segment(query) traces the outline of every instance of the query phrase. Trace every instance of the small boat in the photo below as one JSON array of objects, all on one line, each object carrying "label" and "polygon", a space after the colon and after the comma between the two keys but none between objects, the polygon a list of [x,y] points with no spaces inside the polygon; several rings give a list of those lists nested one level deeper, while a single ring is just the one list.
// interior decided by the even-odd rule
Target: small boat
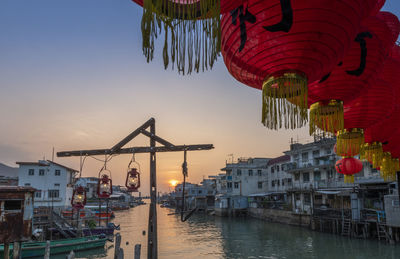
[{"label": "small boat", "polygon": [[[80,211],[80,216],[81,218],[94,217],[102,219],[111,219],[115,217],[114,212],[110,209],[112,208],[108,208],[108,213],[106,208],[102,206],[101,208],[101,212],[100,213],[98,209],[99,207],[98,206],[90,205],[89,206],[85,206],[85,208],[84,209]],[[77,212],[73,211],[73,209],[72,208],[68,208],[62,211],[61,210],[61,214],[64,218],[69,219],[76,218],[76,216]]]},{"label": "small boat", "polygon": [[[88,250],[95,248],[104,247],[107,240],[107,237],[95,236],[90,236],[92,237],[87,237],[67,239],[56,240],[50,241],[50,255],[68,253],[73,250],[74,251]],[[46,242],[23,242],[21,251],[22,255],[22,258],[37,257],[41,257],[45,255]],[[3,258],[4,250],[4,246],[2,243],[0,246],[0,258]],[[10,259],[12,256],[13,245],[10,244]]]}]

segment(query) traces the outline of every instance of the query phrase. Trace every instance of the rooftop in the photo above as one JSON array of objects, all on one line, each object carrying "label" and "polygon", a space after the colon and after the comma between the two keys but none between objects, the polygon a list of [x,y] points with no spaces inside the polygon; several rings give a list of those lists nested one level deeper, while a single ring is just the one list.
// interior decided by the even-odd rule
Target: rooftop
[{"label": "rooftop", "polygon": [[267,165],[270,166],[275,164],[282,163],[290,161],[290,156],[288,155],[284,155],[276,158],[274,158],[270,160],[269,161]]},{"label": "rooftop", "polygon": [[16,162],[16,164],[21,165],[28,165],[45,166],[49,166],[51,164],[64,168],[69,171],[73,172],[77,172],[79,171],[74,169],[63,165],[49,160],[40,160],[37,162]]}]

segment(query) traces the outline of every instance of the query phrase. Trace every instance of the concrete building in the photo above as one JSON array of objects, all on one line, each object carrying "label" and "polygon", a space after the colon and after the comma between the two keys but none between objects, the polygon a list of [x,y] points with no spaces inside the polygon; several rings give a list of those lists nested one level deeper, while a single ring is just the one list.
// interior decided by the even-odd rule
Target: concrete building
[{"label": "concrete building", "polygon": [[50,207],[50,206],[57,207],[66,207],[70,206],[73,190],[73,186],[75,178],[75,174],[79,171],[48,160],[40,160],[37,162],[16,162],[19,166],[18,173],[18,186],[32,187],[36,189],[35,196],[35,207],[45,206]]},{"label": "concrete building", "polygon": [[263,193],[268,192],[268,171],[267,166],[270,159],[268,158],[239,158],[237,163],[227,163],[225,167],[220,170],[225,171],[226,179],[226,194],[233,196],[248,196],[252,194]]},{"label": "concrete building", "polygon": [[0,186],[17,186],[18,184],[18,168],[11,167],[4,164],[0,163]]}]

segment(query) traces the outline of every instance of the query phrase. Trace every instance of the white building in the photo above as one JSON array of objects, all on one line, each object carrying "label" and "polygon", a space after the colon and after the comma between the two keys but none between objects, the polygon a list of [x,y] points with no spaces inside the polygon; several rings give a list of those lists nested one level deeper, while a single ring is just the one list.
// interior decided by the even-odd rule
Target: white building
[{"label": "white building", "polygon": [[274,193],[278,194],[285,193],[292,185],[292,175],[286,172],[289,161],[291,156],[285,155],[279,157],[272,159],[268,162],[268,179],[269,179],[267,191],[272,194]]},{"label": "white building", "polygon": [[15,162],[19,165],[18,174],[18,186],[28,186],[37,189],[35,193],[35,207],[45,206],[62,207],[66,207],[70,206],[73,192],[73,187],[75,175],[78,171],[54,162],[47,160],[40,160],[37,162]]},{"label": "white building", "polygon": [[225,168],[220,169],[226,172],[226,194],[233,196],[248,196],[252,194],[262,193],[267,192],[268,188],[268,171],[267,167],[269,158],[239,158],[237,163],[227,163]]}]

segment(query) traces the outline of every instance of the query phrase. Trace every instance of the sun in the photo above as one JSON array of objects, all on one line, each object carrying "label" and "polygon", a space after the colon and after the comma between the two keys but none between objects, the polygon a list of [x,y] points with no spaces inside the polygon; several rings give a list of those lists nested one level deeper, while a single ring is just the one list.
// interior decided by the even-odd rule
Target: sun
[{"label": "sun", "polygon": [[169,180],[169,184],[173,187],[175,187],[179,182],[177,180],[171,179],[173,180]]}]

